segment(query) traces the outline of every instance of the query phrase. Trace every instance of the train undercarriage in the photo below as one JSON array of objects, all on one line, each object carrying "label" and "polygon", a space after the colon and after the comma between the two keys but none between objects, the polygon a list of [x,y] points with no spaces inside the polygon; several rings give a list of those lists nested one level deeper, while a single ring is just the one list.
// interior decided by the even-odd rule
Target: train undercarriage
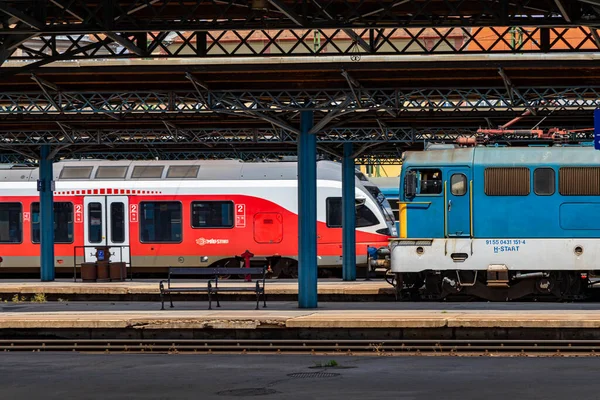
[{"label": "train undercarriage", "polygon": [[418,273],[395,273],[389,281],[396,289],[397,298],[403,300],[442,300],[454,297],[468,297],[482,299],[490,301],[507,301],[528,298],[538,298],[571,301],[583,300],[588,297],[591,284],[590,273],[579,271],[529,271],[525,272],[509,271],[471,271],[454,270],[450,271],[425,271]]}]

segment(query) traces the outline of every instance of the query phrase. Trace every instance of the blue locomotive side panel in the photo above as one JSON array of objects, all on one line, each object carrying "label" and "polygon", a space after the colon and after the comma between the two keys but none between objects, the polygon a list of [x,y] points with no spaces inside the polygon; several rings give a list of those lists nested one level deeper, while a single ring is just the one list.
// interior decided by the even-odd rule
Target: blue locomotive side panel
[{"label": "blue locomotive side panel", "polygon": [[589,147],[507,148],[484,148],[480,147],[408,153],[404,161],[400,182],[399,221],[401,238],[446,238],[459,237],[489,239],[563,238],[600,238],[600,153]]}]

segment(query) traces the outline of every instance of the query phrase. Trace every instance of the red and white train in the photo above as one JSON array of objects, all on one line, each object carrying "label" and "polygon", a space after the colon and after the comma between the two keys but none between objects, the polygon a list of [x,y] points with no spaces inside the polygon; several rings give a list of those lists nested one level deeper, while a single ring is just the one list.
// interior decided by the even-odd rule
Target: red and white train
[{"label": "red and white train", "polygon": [[[58,162],[54,166],[55,264],[58,270],[72,268],[75,257],[77,263],[95,261],[93,246],[111,245],[112,260],[129,262],[135,271],[146,272],[172,266],[211,266],[228,264],[247,250],[256,255],[255,260],[270,260],[274,275],[282,273],[294,277],[297,273],[298,237],[297,162],[257,162],[248,163],[232,160],[218,161],[77,161]],[[38,170],[34,168],[5,165],[0,171],[0,254],[3,259],[0,271],[7,272],[39,267],[40,244],[39,203],[37,188]],[[319,160],[317,168],[318,264],[325,269],[341,266],[342,245],[341,164]],[[356,177],[356,252],[358,266],[366,266],[367,246],[387,247],[389,237],[396,234],[392,212],[387,201],[376,186],[357,170]]]}]

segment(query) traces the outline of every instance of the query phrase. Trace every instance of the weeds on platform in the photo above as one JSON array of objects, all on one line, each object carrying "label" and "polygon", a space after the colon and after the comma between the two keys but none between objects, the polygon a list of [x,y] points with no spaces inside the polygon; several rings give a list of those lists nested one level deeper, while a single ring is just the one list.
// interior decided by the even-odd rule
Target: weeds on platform
[{"label": "weeds on platform", "polygon": [[36,293],[31,299],[30,301],[36,303],[43,303],[48,302],[44,293]]},{"label": "weeds on platform", "polygon": [[20,295],[16,294],[12,297],[11,301],[14,303],[21,303],[27,301],[26,297],[24,296],[19,297],[19,296]]},{"label": "weeds on platform", "polygon": [[326,363],[315,363],[315,368],[330,368],[337,367],[338,365],[338,364],[335,360],[331,360]]}]

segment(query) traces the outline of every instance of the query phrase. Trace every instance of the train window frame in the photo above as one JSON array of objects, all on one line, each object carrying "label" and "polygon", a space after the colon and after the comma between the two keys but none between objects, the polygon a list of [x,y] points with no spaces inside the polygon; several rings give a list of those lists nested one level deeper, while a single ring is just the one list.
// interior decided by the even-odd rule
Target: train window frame
[{"label": "train window frame", "polygon": [[[200,167],[199,165],[170,165],[167,170],[166,174],[165,179],[197,179]],[[174,172],[187,167],[187,171],[185,176],[179,176]],[[195,172],[191,175],[189,175],[190,170],[191,171]]]},{"label": "train window frame", "polygon": [[[525,197],[531,195],[531,168],[527,166],[490,166],[484,168],[484,175],[483,179],[484,193],[486,196],[495,197]],[[493,189],[493,185],[488,186],[488,171],[492,172],[498,170],[504,170],[505,172],[509,170],[516,171],[522,171],[524,172],[523,176],[526,180],[526,184],[523,184],[523,188],[527,189],[527,193],[517,193],[519,194],[511,193],[508,194],[504,193],[500,194],[494,193],[489,189]],[[514,180],[510,181],[514,183]]]},{"label": "train window frame", "polygon": [[[165,171],[165,165],[137,165],[132,168],[132,170],[130,179],[143,180],[158,180],[162,179],[162,177]],[[149,176],[143,176],[148,171],[160,171],[160,174]]]},{"label": "train window frame", "polygon": [[[190,203],[190,225],[192,229],[233,229],[235,226],[235,203],[230,200],[195,200]],[[194,203],[212,203],[231,204],[231,226],[194,226]]]},{"label": "train window frame", "polygon": [[23,211],[24,209],[23,204],[24,203],[20,202],[10,201],[12,202],[0,202],[0,207],[2,207],[2,205],[10,205],[8,204],[18,205],[19,209],[19,218],[20,234],[19,241],[1,241],[0,239],[0,245],[12,245],[21,244],[23,243],[24,231]]},{"label": "train window frame", "polygon": [[[86,241],[94,245],[98,244],[102,244],[106,240],[102,236],[102,229],[104,225],[106,217],[106,210],[102,208],[103,203],[96,201],[92,201],[87,204],[85,212],[87,213],[88,218]],[[92,219],[90,214],[92,209],[89,207],[93,204],[100,204],[100,211],[101,215],[100,222],[99,227],[100,225],[100,241],[92,241],[90,238],[91,226]]]},{"label": "train window frame", "polygon": [[[61,180],[89,180],[92,174],[94,167],[92,166],[74,166],[64,166],[61,171],[59,178]],[[87,175],[75,176],[67,176],[71,171],[75,172],[79,171],[83,173],[87,171]]]},{"label": "train window frame", "polygon": [[[556,192],[556,172],[554,168],[548,167],[540,167],[534,169],[533,174],[533,190],[536,195],[541,196],[553,196]],[[547,171],[552,171],[552,176],[549,182],[551,182],[551,191],[543,192],[539,192],[536,184],[538,180],[537,175],[538,171],[542,172]]]},{"label": "train window frame", "polygon": [[[37,203],[38,213],[40,213],[40,202],[32,202],[30,206],[30,237],[31,243],[36,244],[41,244],[41,221],[36,223],[34,221],[34,207]],[[60,201],[58,202],[54,202],[54,204],[62,203],[71,205],[71,221],[70,223],[72,227],[72,239],[69,241],[57,241],[55,231],[54,234],[54,244],[74,244],[75,230],[74,213],[75,207],[73,202],[67,201]],[[39,225],[40,235],[40,240],[35,242],[34,237],[34,227]],[[56,212],[54,209],[54,214],[53,216],[56,225]]]},{"label": "train window frame", "polygon": [[[561,196],[580,196],[584,197],[591,196],[599,196],[600,194],[600,176],[600,167],[580,165],[580,166],[559,167],[558,191]],[[568,178],[565,174],[569,171],[581,171],[591,176],[587,178],[590,182],[596,181],[595,185],[588,185],[588,190],[586,194],[581,187],[573,187],[568,180]],[[576,191],[572,190],[575,188],[579,190]],[[578,180],[582,180],[580,176]],[[592,177],[592,173],[594,173]]]},{"label": "train window frame", "polygon": [[[331,197],[326,197],[326,226],[329,228],[342,228],[343,220],[343,213],[340,217],[340,225],[331,224],[330,211],[330,205],[332,201],[339,201],[340,205],[340,211],[342,208],[342,197],[338,196]],[[357,220],[356,207],[355,208],[355,228],[362,228],[376,226],[383,223],[378,219],[376,214],[371,209],[366,206],[366,203],[358,205],[361,207],[366,207],[369,212],[377,219],[376,223],[365,225],[359,225]]]},{"label": "train window frame", "polygon": [[[416,192],[414,197],[441,197],[443,194],[443,183],[444,171],[440,168],[433,168],[429,167],[423,168],[418,167],[414,167],[407,170],[407,175],[411,173],[416,175]],[[435,193],[422,193],[422,174],[427,172],[432,173],[439,173],[439,179],[430,181],[439,181],[439,192]],[[406,178],[405,176],[404,194],[405,198],[411,198],[414,196],[408,196],[407,191]],[[426,182],[430,180],[425,180]]]},{"label": "train window frame", "polygon": [[[141,201],[139,204],[138,230],[138,235],[140,243],[145,244],[179,244],[183,242],[184,232],[184,209],[182,201],[172,200],[160,200],[158,201]],[[144,241],[142,235],[143,221],[143,212],[144,204],[148,203],[173,203],[178,204],[181,208],[181,237],[179,241]]]},{"label": "train window frame", "polygon": [[[124,180],[126,177],[130,166],[124,165],[120,165],[114,166],[110,165],[100,165],[96,170],[94,177],[95,180]],[[98,175],[110,171],[122,171],[122,174],[118,175],[106,176],[100,176]]]},{"label": "train window frame", "polygon": [[[127,236],[127,207],[123,201],[112,201],[109,205],[109,209],[107,212],[108,215],[110,215],[110,224],[107,224],[110,229],[109,236],[111,243],[122,244],[126,242]],[[122,211],[123,215],[122,224],[122,240],[115,240],[114,229],[115,225],[114,224],[116,220],[113,216],[113,207],[116,205],[120,205],[123,207]]]},{"label": "train window frame", "polygon": [[[452,195],[457,197],[461,197],[466,195],[468,191],[468,180],[467,176],[463,173],[453,173],[450,178],[450,191]],[[456,177],[461,177],[463,180],[464,184],[464,188],[461,193],[455,193],[454,188],[454,184],[453,179]]]}]

